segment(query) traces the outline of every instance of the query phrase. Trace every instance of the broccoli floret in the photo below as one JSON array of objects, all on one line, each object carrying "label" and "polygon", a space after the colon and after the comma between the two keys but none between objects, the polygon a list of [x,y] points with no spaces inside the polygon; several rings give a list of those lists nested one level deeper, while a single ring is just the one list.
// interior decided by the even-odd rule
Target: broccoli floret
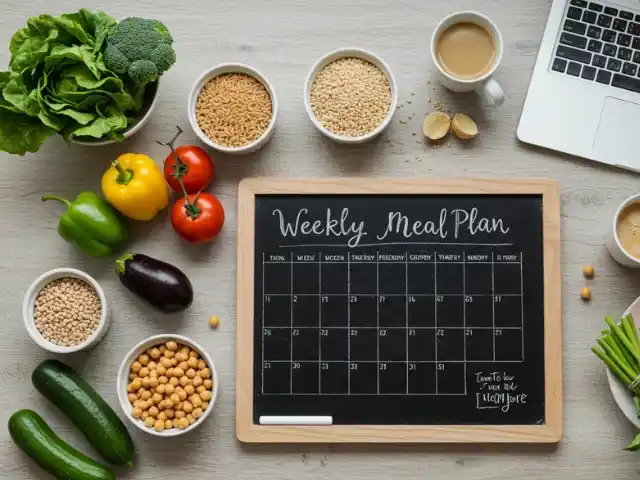
[{"label": "broccoli floret", "polygon": [[106,67],[120,74],[127,73],[135,83],[146,83],[154,81],[174,64],[176,57],[175,52],[172,47],[173,40],[166,26],[159,21],[135,17],[129,17],[118,23],[110,32],[107,37],[107,46],[104,53],[104,60]]}]

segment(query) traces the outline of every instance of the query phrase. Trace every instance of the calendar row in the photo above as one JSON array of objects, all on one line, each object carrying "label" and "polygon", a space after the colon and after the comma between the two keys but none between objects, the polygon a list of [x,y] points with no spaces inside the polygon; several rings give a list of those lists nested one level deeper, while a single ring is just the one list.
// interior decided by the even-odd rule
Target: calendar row
[{"label": "calendar row", "polygon": [[264,327],[293,326],[358,326],[457,327],[522,327],[522,298],[518,295],[500,295],[496,296],[470,295],[409,295],[405,296],[367,295],[325,295],[321,296],[289,295],[264,295],[263,300]]},{"label": "calendar row", "polygon": [[294,362],[290,363],[267,362],[263,363],[262,394],[299,395],[317,394],[336,395],[389,395],[415,394],[434,395],[464,395],[466,391],[466,366],[462,363],[410,363],[319,362]]},{"label": "calendar row", "polygon": [[517,362],[523,360],[523,332],[520,328],[338,328],[267,328],[263,329],[263,360],[268,361],[312,361],[319,362],[343,361],[347,362],[364,361],[382,362],[407,361],[429,362],[450,361],[487,362],[500,361]]},{"label": "calendar row", "polygon": [[405,294],[445,293],[464,294],[521,294],[521,282],[514,282],[514,278],[520,279],[522,266],[518,263],[482,264],[381,263],[377,264],[359,263],[348,264],[342,263],[267,263],[263,265],[265,294]]}]

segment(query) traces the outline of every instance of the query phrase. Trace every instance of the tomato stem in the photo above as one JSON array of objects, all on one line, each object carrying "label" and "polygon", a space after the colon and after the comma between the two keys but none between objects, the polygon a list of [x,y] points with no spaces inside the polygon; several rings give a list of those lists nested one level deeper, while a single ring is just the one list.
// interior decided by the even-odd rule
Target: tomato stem
[{"label": "tomato stem", "polygon": [[156,140],[156,143],[163,146],[168,147],[171,149],[173,156],[175,160],[175,164],[173,167],[174,172],[172,174],[178,181],[188,173],[188,168],[186,164],[181,160],[175,149],[174,145],[179,136],[183,133],[183,131],[180,126],[176,126],[177,132],[174,136],[169,142],[165,143]]}]

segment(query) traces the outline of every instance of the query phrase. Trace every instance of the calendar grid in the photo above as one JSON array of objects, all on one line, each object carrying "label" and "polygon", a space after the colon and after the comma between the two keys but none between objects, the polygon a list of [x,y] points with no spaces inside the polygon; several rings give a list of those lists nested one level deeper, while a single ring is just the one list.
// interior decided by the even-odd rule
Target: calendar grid
[{"label": "calendar grid", "polygon": [[262,377],[260,387],[263,395],[466,395],[469,389],[467,375],[471,364],[520,363],[524,362],[524,270],[523,253],[472,253],[450,250],[415,253],[392,251],[329,253],[290,250],[283,254],[262,253],[262,284],[261,341]]}]

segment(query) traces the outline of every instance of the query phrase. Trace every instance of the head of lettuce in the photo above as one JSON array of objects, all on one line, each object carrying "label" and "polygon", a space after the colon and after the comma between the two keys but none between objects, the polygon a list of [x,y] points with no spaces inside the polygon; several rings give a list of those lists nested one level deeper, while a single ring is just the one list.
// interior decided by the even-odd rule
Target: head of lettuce
[{"label": "head of lettuce", "polygon": [[161,22],[133,17],[118,22],[107,14],[82,9],[76,13],[63,14],[59,16],[42,15],[30,18],[25,26],[12,36],[9,47],[11,57],[8,71],[0,71],[0,151],[21,155],[30,152],[36,152],[48,137],[59,133],[68,142],[77,137],[122,140],[124,131],[138,120],[144,103],[145,87],[154,81],[175,63],[175,53],[172,47],[173,40],[165,26]]}]

